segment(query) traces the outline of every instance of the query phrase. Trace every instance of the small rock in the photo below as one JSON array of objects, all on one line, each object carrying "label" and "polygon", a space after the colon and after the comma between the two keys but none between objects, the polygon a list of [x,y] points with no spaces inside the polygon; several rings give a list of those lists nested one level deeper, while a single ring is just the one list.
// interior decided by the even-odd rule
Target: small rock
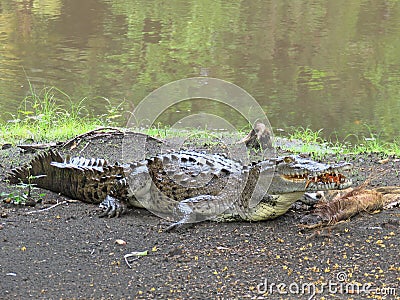
[{"label": "small rock", "polygon": [[182,248],[176,247],[178,248],[175,248],[171,249],[168,253],[169,256],[178,256],[183,254],[183,252]]},{"label": "small rock", "polygon": [[380,164],[385,164],[389,162],[390,161],[389,158],[384,159],[380,160],[377,162]]},{"label": "small rock", "polygon": [[121,239],[116,239],[115,243],[119,245],[126,245],[127,243],[127,242]]}]

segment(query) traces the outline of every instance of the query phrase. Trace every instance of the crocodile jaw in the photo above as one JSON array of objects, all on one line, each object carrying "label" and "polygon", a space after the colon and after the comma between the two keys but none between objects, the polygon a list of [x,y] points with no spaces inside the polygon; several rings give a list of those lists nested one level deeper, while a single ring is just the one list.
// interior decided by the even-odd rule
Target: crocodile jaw
[{"label": "crocodile jaw", "polygon": [[286,192],[307,191],[332,190],[330,189],[344,189],[349,187],[353,184],[351,180],[341,173],[322,173],[322,174],[294,176],[282,175],[278,175],[276,180],[280,181],[281,185],[289,187]]},{"label": "crocodile jaw", "polygon": [[283,165],[283,167],[278,165],[270,186],[268,192],[272,194],[280,194],[296,192],[316,191],[320,190],[343,189],[350,187],[352,185],[352,181],[345,174],[352,169],[352,165],[348,163],[344,163],[329,165],[318,163],[305,159],[300,159],[300,163],[291,161]]}]

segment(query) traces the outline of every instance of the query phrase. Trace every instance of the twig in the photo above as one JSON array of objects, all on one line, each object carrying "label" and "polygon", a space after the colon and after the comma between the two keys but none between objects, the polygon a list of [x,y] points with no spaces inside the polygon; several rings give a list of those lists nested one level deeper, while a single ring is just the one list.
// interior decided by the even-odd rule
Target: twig
[{"label": "twig", "polygon": [[132,266],[132,262],[139,259],[139,257],[137,257],[133,259],[130,261],[127,259],[129,258],[133,256],[134,255],[129,254],[125,254],[127,255],[124,255],[124,259],[126,263],[131,270]]},{"label": "twig", "polygon": [[65,200],[63,201],[46,208],[38,210],[32,211],[26,213],[28,216],[28,214],[32,214],[42,212],[47,211],[56,207],[63,204],[70,203],[74,203],[79,201],[77,200]]},{"label": "twig", "polygon": [[89,146],[90,142],[87,142],[85,146],[79,151],[79,155],[80,154]]},{"label": "twig", "polygon": [[[145,251],[140,251],[142,252],[134,251],[132,252],[125,255],[124,254],[124,259],[129,268],[132,268],[131,262],[135,261],[144,256],[146,256],[148,255],[148,251],[147,250]],[[129,261],[129,257],[130,258],[132,257],[136,257],[134,258]]]}]

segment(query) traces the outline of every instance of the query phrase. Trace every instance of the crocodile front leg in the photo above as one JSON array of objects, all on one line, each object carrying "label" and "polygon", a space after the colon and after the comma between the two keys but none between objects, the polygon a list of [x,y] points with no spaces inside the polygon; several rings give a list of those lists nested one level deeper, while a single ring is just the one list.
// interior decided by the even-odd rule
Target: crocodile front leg
[{"label": "crocodile front leg", "polygon": [[174,229],[178,228],[185,224],[199,222],[213,217],[222,213],[228,209],[233,203],[227,203],[224,197],[219,196],[205,195],[201,195],[199,196],[193,197],[179,202],[175,210],[175,214],[182,218],[168,227],[167,226],[166,231],[170,231]]},{"label": "crocodile front leg", "polygon": [[106,216],[110,218],[114,217],[118,217],[124,213],[125,213],[126,209],[126,204],[111,196],[107,195],[105,199],[103,200],[99,206],[103,211],[99,216],[100,217],[104,217]]}]

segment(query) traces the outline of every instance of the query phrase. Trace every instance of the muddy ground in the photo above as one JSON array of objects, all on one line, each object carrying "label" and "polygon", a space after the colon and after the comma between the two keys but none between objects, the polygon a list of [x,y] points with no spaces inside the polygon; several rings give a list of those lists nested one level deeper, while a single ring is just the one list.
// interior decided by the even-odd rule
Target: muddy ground
[{"label": "muddy ground", "polygon": [[[291,210],[275,220],[255,223],[242,222],[226,223],[205,222],[174,232],[164,232],[166,226],[161,219],[142,209],[130,209],[126,215],[115,219],[98,218],[96,206],[77,201],[64,203],[47,210],[40,210],[69,199],[45,190],[35,190],[35,194],[45,192],[44,200],[32,207],[1,203],[0,234],[0,299],[252,299],[400,299],[400,262],[399,257],[400,227],[400,209],[396,208],[373,214],[364,213],[331,227],[310,230],[299,227],[299,220],[308,212]],[[361,184],[370,174],[380,174],[371,181],[370,186],[400,185],[400,160],[394,157],[385,158],[375,153],[355,156],[341,157],[355,164],[353,178],[356,184]],[[104,156],[117,160],[122,146],[114,138],[103,137],[69,145],[62,151],[77,154]],[[26,162],[32,157],[33,153],[21,153],[19,148],[12,147],[0,151],[0,169],[2,178],[10,168]],[[147,251],[148,255],[135,259],[128,268],[123,256],[134,251]],[[18,190],[15,186],[0,182],[0,192],[7,193]],[[147,142],[149,153],[158,151],[160,146],[155,139]],[[115,242],[119,239],[125,241],[125,246]],[[323,159],[334,161],[335,157]]]}]

